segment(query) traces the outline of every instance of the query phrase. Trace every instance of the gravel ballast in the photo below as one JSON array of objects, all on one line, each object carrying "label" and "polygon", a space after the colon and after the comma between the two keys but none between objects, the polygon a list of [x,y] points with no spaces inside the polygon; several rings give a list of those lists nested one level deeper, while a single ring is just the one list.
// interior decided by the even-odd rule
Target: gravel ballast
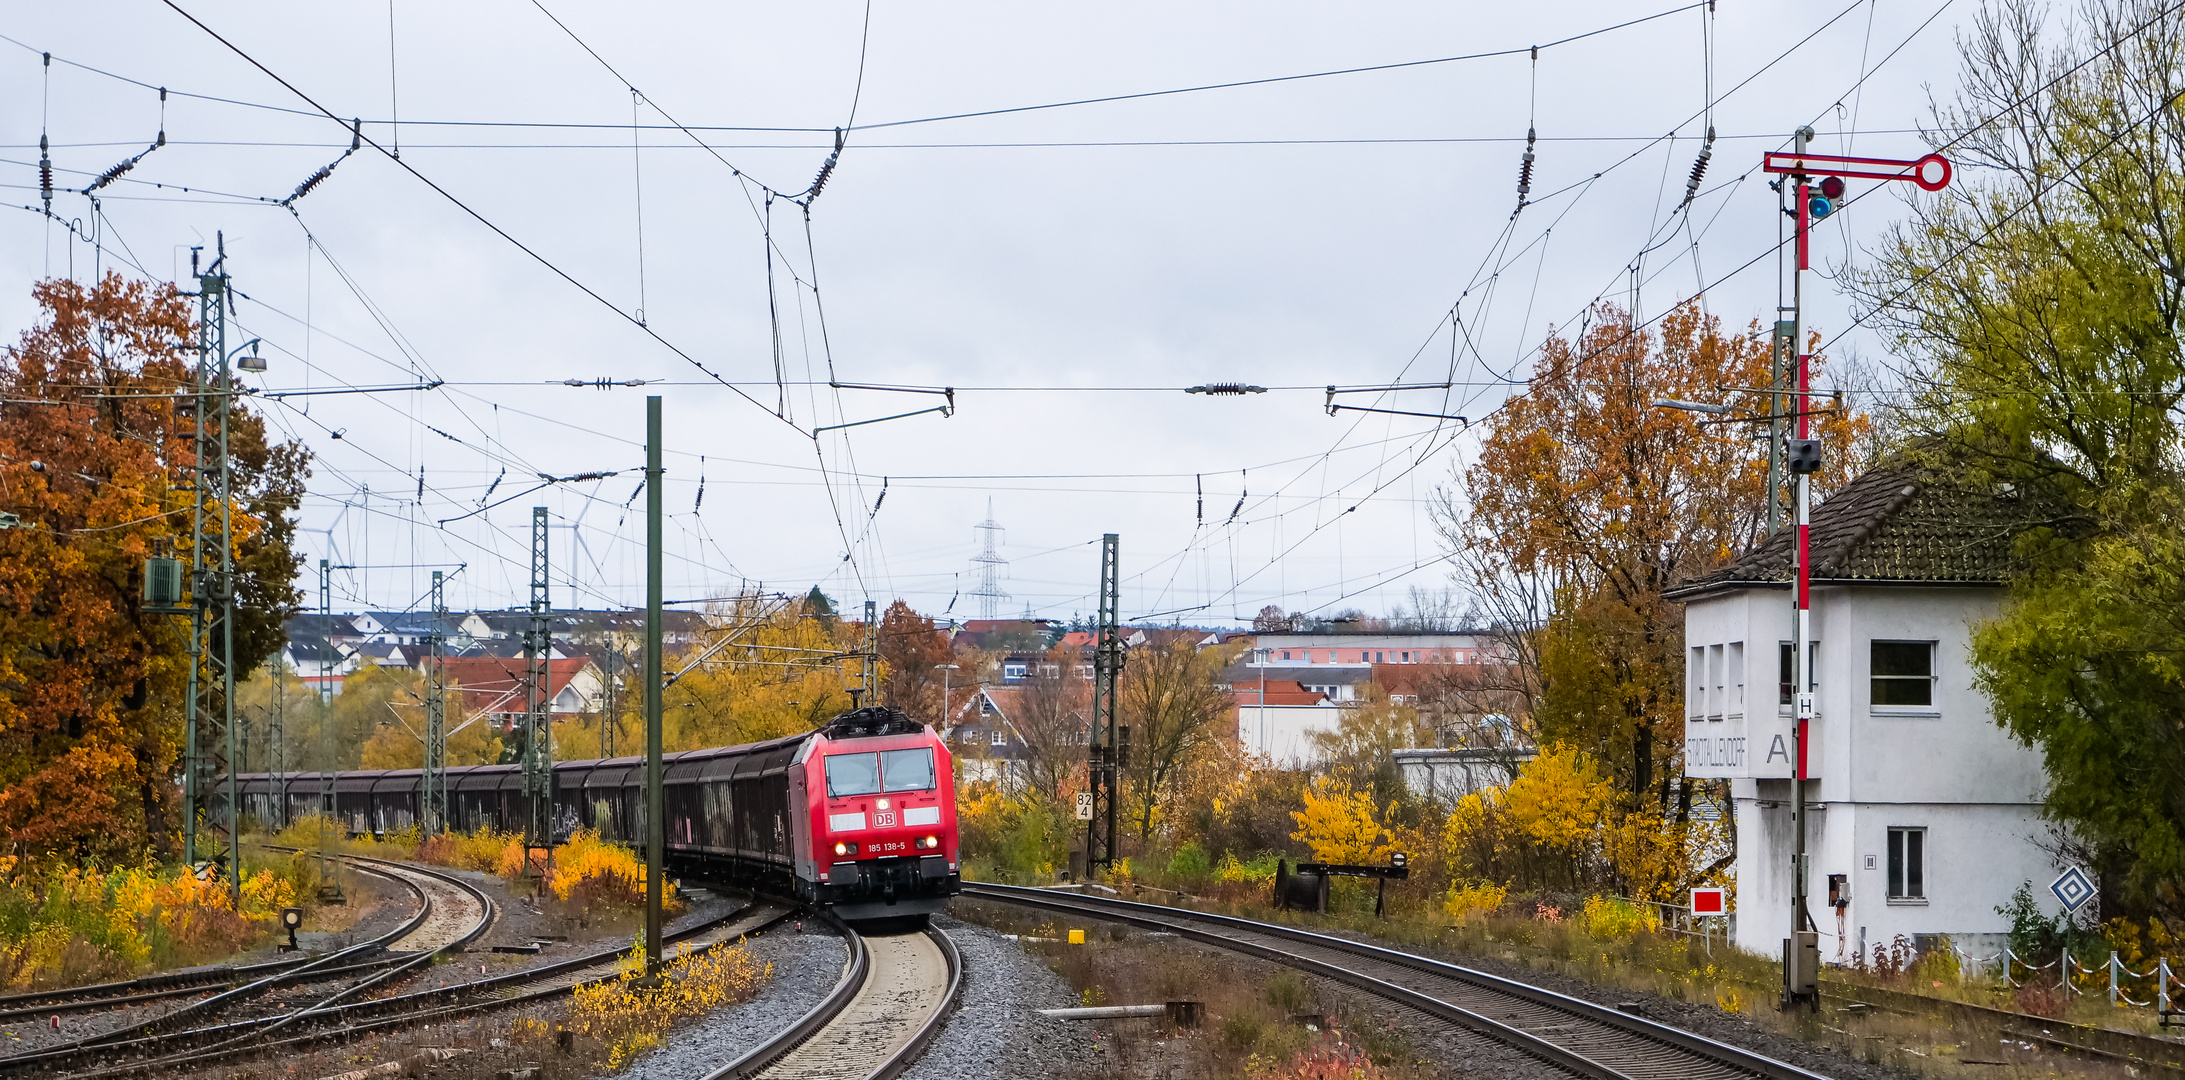
[{"label": "gravel ballast", "polygon": [[1035,1010],[1082,1004],[1067,982],[1040,960],[1025,953],[1013,940],[985,927],[937,915],[932,924],[948,935],[962,956],[963,978],[958,1010],[916,1063],[902,1074],[903,1080],[950,1080],[991,1077],[1058,1077],[1097,1071],[1106,1049],[1093,1025],[1042,1018]]},{"label": "gravel ballast", "polygon": [[801,935],[787,925],[749,939],[746,944],[757,961],[772,964],[772,975],[751,1001],[723,1007],[699,1022],[675,1029],[665,1046],[611,1076],[616,1080],[688,1080],[711,1073],[789,1026],[826,996],[839,980],[847,954],[839,937],[813,930],[809,922]]}]

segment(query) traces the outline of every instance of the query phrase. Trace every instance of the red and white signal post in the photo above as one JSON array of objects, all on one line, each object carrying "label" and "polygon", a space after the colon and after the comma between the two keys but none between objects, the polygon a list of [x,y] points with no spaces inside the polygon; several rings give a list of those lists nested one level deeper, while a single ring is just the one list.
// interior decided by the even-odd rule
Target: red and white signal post
[{"label": "red and white signal post", "polygon": [[1810,476],[1821,467],[1820,446],[1810,431],[1810,356],[1807,352],[1801,302],[1803,274],[1809,267],[1809,231],[1811,223],[1832,213],[1844,194],[1846,178],[1913,182],[1926,191],[1939,191],[1949,183],[1953,167],[1937,153],[1909,161],[1808,154],[1813,128],[1801,127],[1795,134],[1792,152],[1769,152],[1764,156],[1763,171],[1792,178],[1796,224],[1790,349],[1795,352],[1795,389],[1777,392],[1791,397],[1796,429],[1785,458],[1795,481],[1795,611],[1793,623],[1792,682],[1795,707],[1793,805],[1794,829],[1792,938],[1785,940],[1785,1005],[1818,1006],[1818,931],[1808,911],[1807,796],[1809,725],[1815,714],[1810,597]]}]

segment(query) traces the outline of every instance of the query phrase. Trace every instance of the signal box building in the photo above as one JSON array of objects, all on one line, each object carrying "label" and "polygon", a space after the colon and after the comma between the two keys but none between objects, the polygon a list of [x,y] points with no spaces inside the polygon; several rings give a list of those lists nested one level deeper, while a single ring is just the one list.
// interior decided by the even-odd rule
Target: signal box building
[{"label": "signal box building", "polygon": [[[2012,540],[2024,516],[2008,492],[1967,492],[1912,466],[1890,466],[1864,474],[1815,509],[1812,530],[1813,690],[1817,706],[1808,749],[1808,895],[1824,961],[1843,962],[1902,936],[1927,947],[1946,934],[1955,946],[1985,957],[2002,946],[2010,926],[1997,909],[2023,881],[2041,898],[2059,869],[2043,846],[2048,831],[2039,811],[2046,783],[2041,758],[1997,726],[1969,662],[1972,626],[2000,611]],[[1685,775],[1730,781],[1736,821],[1736,944],[1750,951],[1776,956],[1792,928],[1793,848],[1792,529],[1786,527],[1746,558],[1667,594],[1686,605]]]}]

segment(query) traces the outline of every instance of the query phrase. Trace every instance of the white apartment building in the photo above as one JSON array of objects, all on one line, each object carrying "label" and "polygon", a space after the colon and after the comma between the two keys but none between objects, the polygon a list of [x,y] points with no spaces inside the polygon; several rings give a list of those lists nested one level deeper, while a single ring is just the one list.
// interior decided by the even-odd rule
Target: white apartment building
[{"label": "white apartment building", "polygon": [[1370,665],[1375,664],[1477,664],[1498,662],[1495,643],[1486,635],[1459,633],[1429,633],[1392,631],[1352,633],[1258,633],[1254,652],[1246,655],[1249,662],[1280,666],[1324,664]]},{"label": "white apartment building", "polygon": [[[2047,829],[2039,811],[2045,784],[2041,757],[1996,726],[1968,662],[1971,626],[1998,611],[2017,514],[2010,498],[1958,490],[1914,467],[1888,467],[1864,474],[1815,510],[1812,531],[1813,682],[1819,716],[1811,723],[1808,765],[1808,895],[1824,961],[1838,962],[1905,936],[1924,946],[1947,934],[1956,946],[1986,956],[2004,941],[2009,924],[1996,910],[2022,882],[2031,881],[2038,897],[2060,869],[2040,846]],[[1668,594],[1687,605],[1686,776],[1730,779],[1737,824],[1736,943],[1747,950],[1776,956],[1791,930],[1793,735],[1791,695],[1792,529],[1785,528],[1753,555]]]}]

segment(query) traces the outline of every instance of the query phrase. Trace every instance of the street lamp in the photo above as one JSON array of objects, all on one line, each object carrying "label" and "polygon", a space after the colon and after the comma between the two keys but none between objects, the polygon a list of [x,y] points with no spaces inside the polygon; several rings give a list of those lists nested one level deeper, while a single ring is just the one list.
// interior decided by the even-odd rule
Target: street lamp
[{"label": "street lamp", "polygon": [[960,665],[947,664],[945,665],[934,665],[934,670],[942,670],[944,683],[944,694],[941,720],[944,730],[950,717],[949,706],[949,673],[960,669]]}]

